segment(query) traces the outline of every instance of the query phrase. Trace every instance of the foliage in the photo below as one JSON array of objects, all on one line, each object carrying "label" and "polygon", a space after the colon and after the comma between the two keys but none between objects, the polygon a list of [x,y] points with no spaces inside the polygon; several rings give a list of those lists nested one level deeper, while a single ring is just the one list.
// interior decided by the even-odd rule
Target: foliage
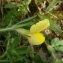
[{"label": "foliage", "polygon": [[[61,35],[62,32],[63,34],[63,31],[61,27],[57,24],[57,20],[60,20],[60,18],[59,18],[54,14],[54,10],[53,10],[55,6],[59,3],[59,0],[52,0],[52,1],[50,0],[44,1],[48,2],[49,5],[46,4],[47,7],[44,7],[46,8],[40,11],[39,6],[40,8],[40,4],[42,4],[43,6],[44,0],[38,0],[40,1],[36,0],[33,5],[33,6],[35,5],[38,9],[39,10],[36,14],[34,11],[35,14],[31,14],[32,12],[29,12],[32,10],[29,8],[30,2],[32,5],[32,1],[34,0],[28,0],[20,1],[18,2],[17,0],[14,2],[6,2],[2,1],[2,0],[0,1],[1,5],[0,3],[1,9],[0,15],[1,13],[0,18],[0,63],[51,63],[51,62],[52,61],[52,63],[59,63],[63,63],[61,59],[59,59],[56,55],[57,52],[62,53],[63,53],[63,41],[61,37],[60,39],[57,35],[57,34]],[[41,45],[43,42],[46,45],[45,48],[47,47],[47,53],[46,51],[47,55],[49,51],[49,53],[53,58],[53,60],[46,60],[45,60],[41,58],[42,54],[41,57],[36,51],[37,48],[35,46],[39,47],[39,41]],[[46,32],[44,32],[46,28],[47,31],[48,29],[52,32],[56,34],[56,37],[55,34],[53,39],[52,34],[48,35],[50,34],[47,35],[48,32],[44,33]],[[32,42],[33,40],[33,45],[31,44]],[[1,3],[3,2],[3,4]],[[32,33],[31,31],[32,29]],[[29,38],[30,36],[31,38]],[[44,41],[43,39],[44,37]],[[30,39],[30,41],[28,40]],[[35,45],[34,43],[35,41]],[[37,22],[38,21],[40,22]],[[49,38],[50,37],[52,38]],[[42,45],[41,46],[42,48]]]}]

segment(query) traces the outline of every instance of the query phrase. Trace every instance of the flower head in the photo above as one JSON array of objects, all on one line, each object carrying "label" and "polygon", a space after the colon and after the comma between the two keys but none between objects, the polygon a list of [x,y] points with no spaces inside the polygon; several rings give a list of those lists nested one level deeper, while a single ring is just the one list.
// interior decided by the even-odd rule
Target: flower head
[{"label": "flower head", "polygon": [[31,35],[28,39],[30,44],[33,45],[39,45],[43,43],[45,39],[45,37],[43,33],[33,33],[35,34],[31,34]]},{"label": "flower head", "polygon": [[49,20],[47,19],[42,20],[44,21],[39,21],[39,22],[31,26],[30,31],[30,37],[28,39],[30,44],[33,45],[38,45],[42,44],[45,40],[45,37],[43,33],[40,32],[42,31],[49,27],[50,25]]},{"label": "flower head", "polygon": [[17,32],[24,35],[29,35],[27,37],[29,41],[30,44],[33,45],[38,45],[42,44],[45,40],[45,37],[43,33],[40,32],[42,31],[49,27],[50,25],[49,20],[47,19],[43,19],[45,20],[40,21],[35,24],[31,26],[29,31],[22,28],[16,29]]}]

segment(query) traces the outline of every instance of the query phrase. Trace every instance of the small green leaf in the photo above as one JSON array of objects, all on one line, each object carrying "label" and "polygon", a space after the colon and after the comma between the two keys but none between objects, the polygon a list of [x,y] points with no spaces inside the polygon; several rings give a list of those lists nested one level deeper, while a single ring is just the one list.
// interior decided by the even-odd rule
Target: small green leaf
[{"label": "small green leaf", "polygon": [[51,63],[51,61],[46,61],[43,63]]},{"label": "small green leaf", "polygon": [[14,28],[25,27],[25,26],[29,26],[33,24],[33,22],[26,22],[28,23],[19,24],[14,26]]},{"label": "small green leaf", "polygon": [[15,4],[9,3],[7,4],[3,7],[8,8],[16,8],[18,6],[14,3]]},{"label": "small green leaf", "polygon": [[29,18],[19,22],[12,26],[15,28],[23,27],[32,25],[34,23],[32,22],[33,20],[36,16],[37,15],[30,17]]},{"label": "small green leaf", "polygon": [[23,2],[23,6],[24,5],[28,6],[31,2],[31,0],[26,0]]},{"label": "small green leaf", "polygon": [[19,54],[26,54],[27,52],[27,48],[29,47],[25,46],[22,46],[15,49],[15,51]]},{"label": "small green leaf", "polygon": [[37,63],[52,63],[49,61],[43,61],[41,57],[40,56],[36,54],[35,56],[34,54],[34,62]]},{"label": "small green leaf", "polygon": [[16,48],[20,42],[20,41],[19,37],[15,37],[14,39],[13,37],[12,45],[11,46],[12,48]]},{"label": "small green leaf", "polygon": [[63,46],[63,40],[61,40],[55,45],[58,46]]},{"label": "small green leaf", "polygon": [[16,24],[17,25],[25,23],[32,21],[32,19],[33,19],[38,15],[34,15],[36,16],[28,17],[28,18],[21,21]]},{"label": "small green leaf", "polygon": [[51,11],[54,7],[59,1],[60,0],[53,0],[46,9],[46,13]]},{"label": "small green leaf", "polygon": [[38,14],[38,15],[41,20],[44,19],[49,19],[50,25],[50,29],[55,32],[58,33],[62,33],[63,31],[63,30],[61,30],[60,26],[57,25],[55,21],[44,15]]},{"label": "small green leaf", "polygon": [[59,38],[55,38],[51,41],[51,45],[55,48],[55,50],[59,51],[63,53],[63,40],[59,40]]},{"label": "small green leaf", "polygon": [[55,38],[51,40],[51,42],[52,46],[56,46],[56,44],[60,41],[59,38]]},{"label": "small green leaf", "polygon": [[58,46],[54,48],[56,49],[56,50],[63,53],[63,46]]},{"label": "small green leaf", "polygon": [[50,29],[57,33],[62,33],[63,32],[59,26],[57,25],[55,21],[51,20],[50,21]]},{"label": "small green leaf", "polygon": [[34,59],[35,63],[44,63],[44,62],[39,55],[34,55]]},{"label": "small green leaf", "polygon": [[17,61],[12,63],[28,63],[23,59],[22,61]]},{"label": "small green leaf", "polygon": [[7,60],[2,59],[4,60],[0,60],[0,63],[9,63],[9,61]]},{"label": "small green leaf", "polygon": [[9,49],[12,50],[16,48],[17,48],[18,45],[20,41],[19,37],[15,37],[9,40],[10,45],[9,43]]},{"label": "small green leaf", "polygon": [[55,53],[55,49],[50,45],[48,45],[47,48],[50,53]]},{"label": "small green leaf", "polygon": [[29,52],[28,56],[29,54],[31,58],[34,58],[34,48],[31,44],[28,48],[28,52],[29,50],[28,54]]},{"label": "small green leaf", "polygon": [[60,59],[56,59],[54,63],[63,63]]}]

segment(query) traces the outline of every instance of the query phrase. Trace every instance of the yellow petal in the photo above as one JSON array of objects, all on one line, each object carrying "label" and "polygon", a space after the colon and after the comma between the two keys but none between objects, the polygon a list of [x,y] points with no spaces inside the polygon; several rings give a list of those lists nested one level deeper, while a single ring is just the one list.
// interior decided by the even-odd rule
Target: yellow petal
[{"label": "yellow petal", "polygon": [[39,21],[39,22],[31,26],[30,31],[30,33],[34,33],[39,32],[44,30],[48,27],[50,26],[49,20],[47,19],[42,20],[44,21]]},{"label": "yellow petal", "polygon": [[36,34],[32,34],[28,39],[30,44],[33,45],[38,45],[42,44],[45,40],[45,36],[41,33],[34,33]]}]

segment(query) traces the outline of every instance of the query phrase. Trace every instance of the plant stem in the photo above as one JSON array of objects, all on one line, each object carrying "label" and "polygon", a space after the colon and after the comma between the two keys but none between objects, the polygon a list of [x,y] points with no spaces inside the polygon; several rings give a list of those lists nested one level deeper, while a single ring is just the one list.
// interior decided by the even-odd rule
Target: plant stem
[{"label": "plant stem", "polygon": [[[56,59],[57,59],[54,51],[53,50],[52,46],[46,43],[45,43],[47,47],[48,50],[55,60]],[[48,46],[49,46],[49,47],[48,48]]]},{"label": "plant stem", "polygon": [[13,30],[13,27],[9,27],[11,28],[4,28],[0,29],[0,32],[3,32]]},{"label": "plant stem", "polygon": [[34,63],[34,49],[33,45],[30,44],[29,48],[30,50],[29,49],[30,56],[32,60],[32,63]]},{"label": "plant stem", "polygon": [[54,53],[51,53],[51,54],[55,60],[56,59],[57,59]]},{"label": "plant stem", "polygon": [[4,54],[0,56],[0,59],[4,58],[6,56],[7,52],[6,50]]},{"label": "plant stem", "polygon": [[0,56],[0,59],[4,58],[6,56],[9,45],[9,40],[10,36],[9,34],[8,39],[6,50],[3,55]]}]

